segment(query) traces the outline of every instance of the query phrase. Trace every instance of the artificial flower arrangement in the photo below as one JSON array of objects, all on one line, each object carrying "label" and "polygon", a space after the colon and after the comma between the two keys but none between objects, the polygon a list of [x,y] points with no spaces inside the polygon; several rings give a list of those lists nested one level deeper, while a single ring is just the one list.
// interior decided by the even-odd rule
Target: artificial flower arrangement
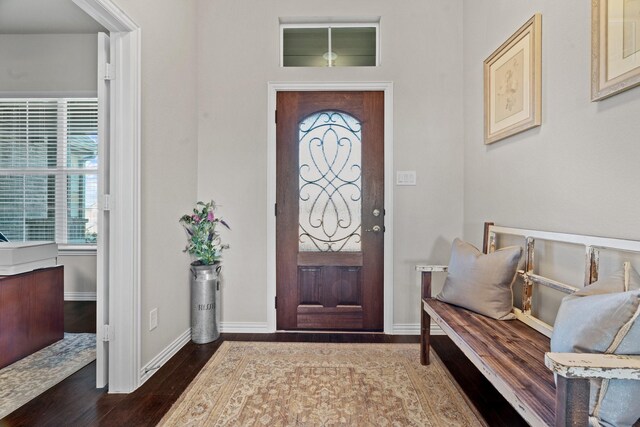
[{"label": "artificial flower arrangement", "polygon": [[188,244],[184,250],[196,258],[192,265],[211,265],[220,261],[223,250],[228,249],[230,245],[221,243],[221,238],[216,228],[218,223],[230,230],[229,226],[222,218],[215,216],[215,211],[217,206],[213,200],[207,203],[199,201],[194,209],[192,214],[186,214],[181,217],[179,221],[185,228],[188,235]]}]

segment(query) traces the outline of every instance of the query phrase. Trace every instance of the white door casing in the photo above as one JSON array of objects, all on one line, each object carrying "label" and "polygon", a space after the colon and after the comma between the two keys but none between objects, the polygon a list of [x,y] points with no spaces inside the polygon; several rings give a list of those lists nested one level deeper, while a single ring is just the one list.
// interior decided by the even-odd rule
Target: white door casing
[{"label": "white door casing", "polygon": [[[109,278],[97,294],[98,304],[108,308],[108,314],[103,313],[109,320],[108,379],[109,393],[130,393],[140,385],[140,156],[140,89],[141,31],[138,25],[110,0],[73,0],[75,4],[108,30],[110,38],[110,69],[111,79],[109,83],[110,107],[110,126],[109,189],[110,193],[109,228],[109,247],[108,256],[102,260],[109,262],[101,277]],[[99,324],[100,340],[104,335],[104,330]]]}]

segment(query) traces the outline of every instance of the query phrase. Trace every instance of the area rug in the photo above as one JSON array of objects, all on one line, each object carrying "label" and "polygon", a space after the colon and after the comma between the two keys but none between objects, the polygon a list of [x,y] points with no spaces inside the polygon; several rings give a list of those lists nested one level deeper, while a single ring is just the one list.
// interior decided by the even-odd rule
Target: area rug
[{"label": "area rug", "polygon": [[0,419],[7,415],[96,359],[96,334],[71,334],[65,333],[63,339],[4,368],[0,370]]},{"label": "area rug", "polygon": [[419,362],[419,346],[415,344],[352,344],[224,342],[159,424],[165,426],[448,426],[485,426],[485,422],[466,399],[435,354],[431,356],[432,364],[422,367]]}]

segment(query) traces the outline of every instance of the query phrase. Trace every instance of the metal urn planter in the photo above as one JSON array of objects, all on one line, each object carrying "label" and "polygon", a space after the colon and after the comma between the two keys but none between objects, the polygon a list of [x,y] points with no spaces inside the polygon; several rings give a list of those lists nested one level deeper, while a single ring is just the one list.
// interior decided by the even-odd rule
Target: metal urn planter
[{"label": "metal urn planter", "polygon": [[220,323],[220,309],[221,305],[220,288],[220,271],[222,267],[218,262],[212,265],[191,265],[191,337],[193,342],[197,344],[204,344],[217,340],[220,335],[219,327]]}]

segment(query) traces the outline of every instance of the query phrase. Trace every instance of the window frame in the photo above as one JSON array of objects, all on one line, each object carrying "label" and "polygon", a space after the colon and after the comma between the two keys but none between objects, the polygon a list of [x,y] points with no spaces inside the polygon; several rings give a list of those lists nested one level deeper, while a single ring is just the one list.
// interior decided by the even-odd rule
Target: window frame
[{"label": "window frame", "polygon": [[[54,215],[54,238],[58,246],[60,255],[70,256],[77,255],[88,255],[95,254],[97,250],[97,243],[68,243],[68,177],[75,174],[94,176],[99,180],[99,161],[95,169],[81,168],[75,168],[67,166],[68,155],[67,150],[69,141],[68,122],[68,102],[95,102],[96,124],[96,136],[98,131],[97,117],[98,111],[98,100],[96,96],[76,97],[61,97],[14,97],[0,98],[0,102],[15,103],[23,103],[26,109],[30,102],[37,103],[56,102],[56,110],[59,115],[56,119],[56,168],[40,167],[0,168],[0,175],[33,176],[55,176],[55,191],[54,200],[56,211]],[[96,188],[96,202],[99,197],[97,186]],[[62,216],[58,214],[58,209],[63,212]]]},{"label": "window frame", "polygon": [[[280,47],[279,64],[281,68],[321,68],[323,67],[305,66],[296,67],[284,65],[284,33],[285,29],[327,29],[328,33],[328,52],[332,52],[332,43],[331,28],[375,28],[375,65],[372,67],[377,67],[381,65],[380,52],[380,22],[372,21],[370,22],[322,22],[314,23],[310,22],[292,23],[280,23],[279,32],[280,40]],[[362,68],[358,66],[344,66],[336,67],[329,61],[326,68]]]}]

